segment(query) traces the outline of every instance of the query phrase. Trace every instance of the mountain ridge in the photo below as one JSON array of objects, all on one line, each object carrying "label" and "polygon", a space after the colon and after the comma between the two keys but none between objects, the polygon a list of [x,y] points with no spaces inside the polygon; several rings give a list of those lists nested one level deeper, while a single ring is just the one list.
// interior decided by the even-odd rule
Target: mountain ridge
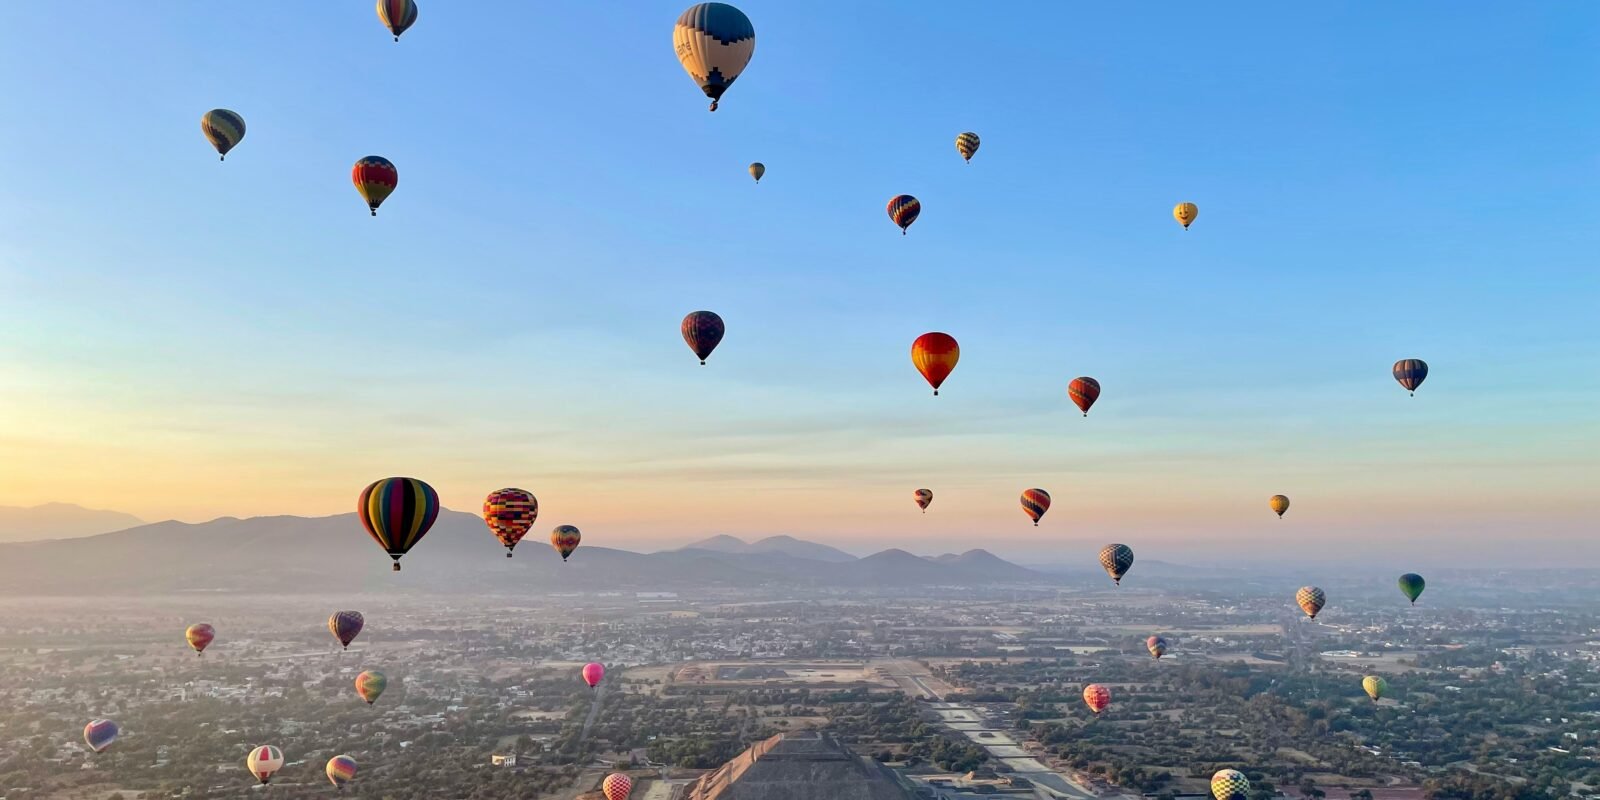
[{"label": "mountain ridge", "polygon": [[145,524],[144,520],[123,512],[90,508],[70,503],[53,502],[29,507],[11,506],[0,506],[0,543],[52,540],[91,536],[130,528]]}]

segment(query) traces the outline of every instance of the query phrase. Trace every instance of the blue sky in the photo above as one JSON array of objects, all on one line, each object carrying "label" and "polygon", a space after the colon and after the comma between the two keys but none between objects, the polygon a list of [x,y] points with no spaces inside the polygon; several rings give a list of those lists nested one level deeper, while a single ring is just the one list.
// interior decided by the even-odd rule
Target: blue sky
[{"label": "blue sky", "polygon": [[[792,533],[834,543],[1072,553],[1114,539],[1190,554],[1219,543],[1286,555],[1405,538],[1421,559],[1467,538],[1489,553],[1509,530],[1552,545],[1552,560],[1590,559],[1600,459],[1596,190],[1600,172],[1600,7],[1578,2],[1463,11],[1459,4],[1145,7],[1023,2],[996,16],[966,2],[814,4],[742,0],[758,32],[755,59],[714,115],[673,56],[669,34],[682,3],[422,2],[418,24],[395,45],[364,1],[249,8],[160,2],[117,16],[70,13],[51,3],[0,6],[0,84],[10,112],[0,126],[0,504],[71,500],[151,518],[346,511],[365,482],[394,473],[429,479],[450,506],[472,511],[486,491],[515,484],[540,495],[543,523],[571,522],[622,545],[666,544],[710,533]],[[936,400],[908,363],[910,340],[931,329],[957,336],[964,359]],[[392,159],[401,185],[373,220],[349,183],[350,164],[367,153]],[[723,315],[729,336],[702,369],[676,333],[682,315],[703,307]],[[220,165],[197,129],[201,113],[220,105],[245,116],[246,140]],[[1049,489],[1057,503],[1038,531],[1026,525],[1015,494],[1032,485]],[[1414,400],[1389,379],[1390,363],[1424,357],[1434,370]],[[1066,401],[1066,382],[1093,374],[1106,390],[1088,421]],[[901,191],[923,200],[922,218],[901,238],[883,209]],[[964,129],[982,135],[980,154],[964,166],[952,141]],[[1169,216],[1184,199],[1202,208],[1187,234]],[[1296,504],[1281,525],[1264,506],[1277,491]],[[928,517],[913,514],[916,486],[936,491]],[[744,171],[756,159],[768,166],[760,187]]]}]

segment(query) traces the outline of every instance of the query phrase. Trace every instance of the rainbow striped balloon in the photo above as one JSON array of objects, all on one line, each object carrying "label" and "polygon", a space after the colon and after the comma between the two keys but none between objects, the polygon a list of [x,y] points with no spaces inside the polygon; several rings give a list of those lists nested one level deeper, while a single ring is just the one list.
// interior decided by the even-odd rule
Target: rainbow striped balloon
[{"label": "rainbow striped balloon", "polygon": [[399,559],[424,537],[436,520],[440,509],[440,501],[434,489],[423,481],[414,478],[392,477],[374,482],[363,490],[358,500],[358,515],[366,531],[389,555],[394,562],[393,571],[400,571]]},{"label": "rainbow striped balloon", "polygon": [[356,776],[357,764],[351,756],[342,754],[335,756],[328,761],[324,771],[332,784],[340,790]]}]

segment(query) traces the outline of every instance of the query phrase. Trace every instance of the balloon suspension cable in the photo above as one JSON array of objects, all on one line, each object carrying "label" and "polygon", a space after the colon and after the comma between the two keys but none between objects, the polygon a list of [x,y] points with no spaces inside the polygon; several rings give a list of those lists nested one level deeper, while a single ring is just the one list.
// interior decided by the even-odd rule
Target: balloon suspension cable
[{"label": "balloon suspension cable", "polygon": [[938,396],[939,392],[937,388],[936,387],[933,391],[933,396]]},{"label": "balloon suspension cable", "polygon": [[1039,523],[1038,522],[1036,519],[1034,522],[1033,520],[1033,526],[1037,527]]},{"label": "balloon suspension cable", "polygon": [[225,155],[219,155],[219,161],[225,161]]},{"label": "balloon suspension cable", "polygon": [[509,549],[506,554],[506,558],[512,558],[513,556],[512,552]]},{"label": "balloon suspension cable", "polygon": [[399,39],[399,35],[394,35],[393,40],[395,41],[394,42],[398,43]]},{"label": "balloon suspension cable", "polygon": [[713,100],[709,107],[709,112],[714,112],[718,110],[719,100]]},{"label": "balloon suspension cable", "polygon": [[[371,208],[370,210],[371,212],[371,216],[376,218],[377,212],[376,208]],[[398,566],[395,568],[398,569]]]},{"label": "balloon suspension cable", "polygon": [[401,566],[399,562],[395,561],[392,566],[392,571],[396,572],[401,571]]},{"label": "balloon suspension cable", "polygon": [[701,366],[705,366],[707,362],[703,359],[699,361],[699,362]]}]

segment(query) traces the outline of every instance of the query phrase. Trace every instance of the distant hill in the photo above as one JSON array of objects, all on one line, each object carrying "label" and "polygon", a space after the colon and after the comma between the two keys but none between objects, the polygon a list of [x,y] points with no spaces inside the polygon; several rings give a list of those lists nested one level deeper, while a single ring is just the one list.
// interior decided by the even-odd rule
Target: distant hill
[{"label": "distant hill", "polygon": [[144,524],[143,520],[129,514],[114,511],[91,509],[69,503],[51,503],[30,507],[0,506],[0,542],[13,542],[80,537],[121,530]]},{"label": "distant hill", "polygon": [[[445,510],[431,532],[402,561],[403,571],[392,573],[389,559],[364,532],[353,514],[314,518],[291,517],[223,518],[200,524],[165,522],[77,539],[0,544],[0,595],[65,594],[101,596],[185,592],[310,594],[395,589],[452,592],[578,591],[613,587],[621,591],[719,586],[792,588],[932,585],[975,586],[996,583],[1045,583],[1049,578],[976,550],[940,562],[894,549],[860,559],[826,546],[785,537],[745,545],[757,552],[730,552],[700,547],[646,554],[597,546],[594,532],[565,564],[544,542],[529,538],[509,560],[477,515]],[[790,549],[823,554],[828,560],[790,555]]]},{"label": "distant hill", "polygon": [[771,536],[751,543],[730,535],[718,535],[686,545],[679,550],[697,549],[728,553],[776,553],[818,561],[840,563],[855,562],[857,557],[833,547],[784,535]]}]

